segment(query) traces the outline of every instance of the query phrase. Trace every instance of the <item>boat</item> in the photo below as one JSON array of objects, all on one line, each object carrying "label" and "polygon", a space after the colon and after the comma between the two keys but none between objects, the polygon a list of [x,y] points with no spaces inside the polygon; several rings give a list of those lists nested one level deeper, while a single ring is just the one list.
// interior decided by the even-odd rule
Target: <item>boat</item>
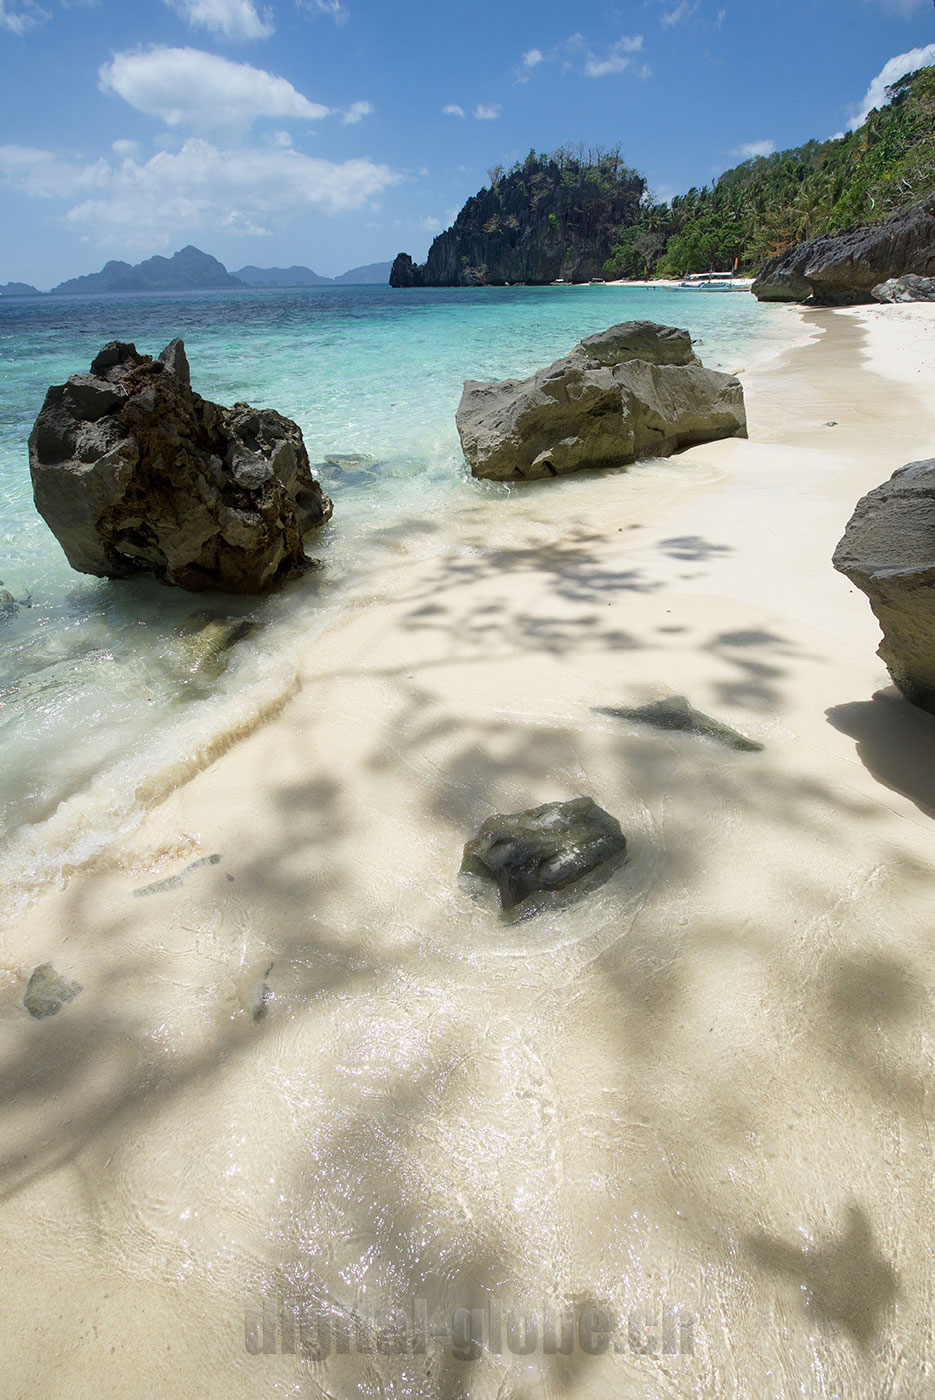
[{"label": "boat", "polygon": [[718,272],[710,271],[706,273],[687,274],[677,285],[677,289],[704,291],[718,291],[749,290],[749,281],[745,278],[740,285],[735,283],[733,272]]}]

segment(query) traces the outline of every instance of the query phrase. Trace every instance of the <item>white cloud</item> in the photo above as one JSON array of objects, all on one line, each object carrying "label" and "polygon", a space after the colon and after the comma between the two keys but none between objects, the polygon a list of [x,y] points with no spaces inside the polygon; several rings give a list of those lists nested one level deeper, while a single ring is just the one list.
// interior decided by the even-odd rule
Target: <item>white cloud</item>
[{"label": "white cloud", "polygon": [[522,61],[524,68],[531,69],[544,61],[544,54],[537,48],[532,48],[523,55]]},{"label": "white cloud", "polygon": [[139,153],[139,143],[133,140],[125,139],[117,139],[112,142],[111,149],[120,159],[130,158],[132,159],[137,157]]},{"label": "white cloud", "polygon": [[643,43],[643,35],[622,36],[603,57],[599,58],[590,53],[584,65],[583,72],[587,77],[596,78],[618,74],[630,66],[632,54],[641,50]]},{"label": "white cloud", "polygon": [[194,238],[201,233],[223,230],[255,235],[270,233],[271,212],[277,229],[293,217],[314,212],[332,215],[363,208],[404,177],[401,173],[363,158],[339,163],[306,156],[294,150],[263,147],[221,149],[200,138],[189,138],[177,152],[161,151],[142,164],[128,158],[117,166],[103,160],[85,164],[44,150],[11,146],[0,147],[0,181],[40,198],[88,196],[65,213],[65,221],[102,246],[153,250],[169,246],[181,231]]},{"label": "white cloud", "polygon": [[328,114],[329,109],[304,97],[287,80],[246,64],[234,62],[200,50],[157,47],[144,51],[119,53],[99,70],[100,87],[103,92],[114,92],[138,110],[162,120],[169,126],[210,133],[225,130],[244,130],[260,117],[317,119]]},{"label": "white cloud", "polygon": [[369,101],[363,100],[352,103],[343,114],[341,118],[342,123],[346,125],[353,125],[357,124],[374,111],[373,107]]},{"label": "white cloud", "polygon": [[439,231],[442,227],[441,221],[435,217],[430,216],[420,219],[420,227],[426,231],[434,233]]},{"label": "white cloud", "polygon": [[726,19],[728,12],[726,8],[719,8],[717,12],[716,19],[715,28],[719,30],[721,29]]},{"label": "white cloud", "polygon": [[457,117],[464,118],[466,114],[464,109],[460,105],[452,103],[445,106],[442,110],[443,114]]},{"label": "white cloud", "polygon": [[502,109],[501,104],[487,104],[479,103],[474,110],[473,115],[477,120],[495,120],[501,115]]},{"label": "white cloud", "polygon": [[767,139],[740,144],[730,152],[731,155],[738,156],[744,160],[759,157],[764,157],[774,153],[776,149],[775,142]]},{"label": "white cloud", "polygon": [[0,0],[0,28],[18,35],[24,34],[28,30],[50,19],[49,12],[43,9],[32,0],[19,0],[19,3],[11,3],[11,0]]},{"label": "white cloud", "polygon": [[890,59],[871,83],[859,106],[853,110],[848,129],[853,130],[864,123],[871,110],[887,105],[886,88],[908,73],[935,62],[935,44],[930,44],[896,56]]},{"label": "white cloud", "polygon": [[673,27],[694,14],[699,5],[699,0],[694,0],[694,4],[689,0],[683,0],[671,10],[664,12],[661,17],[661,24],[665,27]]},{"label": "white cloud", "polygon": [[273,33],[272,14],[267,8],[261,16],[252,0],[164,0],[165,4],[172,8],[192,26],[207,29],[225,38],[233,40],[249,40],[265,38]]},{"label": "white cloud", "polygon": [[336,24],[343,24],[348,18],[350,13],[340,0],[296,0],[297,6],[313,15],[324,15],[333,19]]}]

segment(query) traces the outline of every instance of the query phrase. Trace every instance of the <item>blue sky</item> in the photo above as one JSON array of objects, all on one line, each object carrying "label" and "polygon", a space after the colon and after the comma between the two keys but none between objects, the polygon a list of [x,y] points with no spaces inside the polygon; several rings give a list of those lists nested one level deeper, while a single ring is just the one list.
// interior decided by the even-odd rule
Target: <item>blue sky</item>
[{"label": "blue sky", "polygon": [[327,276],[406,250],[421,260],[432,238],[484,182],[488,168],[561,144],[616,145],[662,198],[706,182],[751,152],[788,147],[843,130],[859,115],[867,97],[910,64],[899,56],[923,49],[922,61],[935,62],[935,7],[930,0],[583,0],[574,9],[556,0],[476,0],[458,6],[423,0],[395,6],[373,0],[47,0],[0,0],[0,187],[0,281],[25,280],[44,289],[67,276],[98,269],[107,258],[139,259],[193,242],[229,266],[304,264]]}]

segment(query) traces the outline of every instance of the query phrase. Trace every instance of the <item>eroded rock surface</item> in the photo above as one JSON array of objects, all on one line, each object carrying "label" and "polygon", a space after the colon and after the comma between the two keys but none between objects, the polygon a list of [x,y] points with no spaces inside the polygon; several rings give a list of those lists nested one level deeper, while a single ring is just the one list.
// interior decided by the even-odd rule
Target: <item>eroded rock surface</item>
[{"label": "eroded rock surface", "polygon": [[623,323],[582,341],[570,354],[525,381],[466,382],[456,419],[464,454],[474,476],[501,480],[546,478],[589,468],[619,467],[644,457],[665,456],[691,445],[730,436],[747,436],[742,386],[736,377],[703,368],[693,351],[689,332],[644,321]]},{"label": "eroded rock surface", "polygon": [[759,300],[805,302],[833,305],[869,303],[873,300],[877,285],[912,273],[925,278],[935,276],[935,194],[881,224],[816,237],[799,244],[767,263],[751,289]]},{"label": "eroded rock surface", "polygon": [[461,873],[495,882],[503,911],[509,911],[535,894],[561,891],[606,863],[623,855],[627,842],[618,822],[589,798],[583,797],[567,802],[553,802],[519,813],[492,817],[484,823],[477,837],[465,845]]},{"label": "eroded rock surface", "polygon": [[833,555],[833,565],[865,593],[884,633],[878,652],[895,683],[909,700],[935,715],[935,458],[902,466],[889,480],[861,498]]},{"label": "eroded rock surface", "polygon": [[50,387],[28,443],[36,506],[57,537],[74,569],[115,579],[150,573],[163,582],[195,591],[210,589],[249,594],[266,592],[310,567],[302,537],[331,516],[331,503],[312,476],[299,425],[270,409],[255,409],[243,402],[226,409],[193,392],[183,341],[176,339],[155,359],[122,342],[109,342],[92,362],[90,373],[72,376],[66,384]]},{"label": "eroded rock surface", "polygon": [[872,295],[875,300],[882,303],[891,303],[921,301],[935,301],[935,277],[923,277],[910,273],[903,276],[890,279],[872,288]]}]

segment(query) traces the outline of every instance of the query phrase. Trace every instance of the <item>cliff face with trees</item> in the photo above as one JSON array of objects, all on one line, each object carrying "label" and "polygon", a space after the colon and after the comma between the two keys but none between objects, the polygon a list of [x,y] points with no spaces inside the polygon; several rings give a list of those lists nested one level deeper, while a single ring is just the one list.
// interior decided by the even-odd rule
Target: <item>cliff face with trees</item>
[{"label": "cliff face with trees", "polygon": [[724,173],[712,186],[693,189],[665,204],[648,198],[644,178],[624,165],[619,152],[561,150],[548,157],[532,153],[509,171],[491,170],[490,185],[468,200],[452,227],[434,239],[425,267],[417,267],[405,253],[396,258],[390,280],[393,286],[435,286],[586,281],[594,277],[676,276],[713,269],[758,272],[766,261],[800,241],[835,230],[876,223],[915,204],[935,186],[935,67],[909,74],[888,89],[889,105],[872,112],[862,127],[841,137],[749,160]]},{"label": "cliff face with trees", "polygon": [[623,163],[618,149],[609,152],[560,150],[550,155],[531,153],[507,172],[500,167],[490,170],[490,184],[467,201],[452,227],[434,239],[425,266],[415,266],[407,254],[400,254],[393,266],[390,281],[393,286],[468,286],[513,283],[547,284],[555,280],[584,281],[600,276],[621,230],[636,220],[645,191],[644,178]]},{"label": "cliff face with trees", "polygon": [[890,104],[872,112],[862,126],[843,137],[822,142],[812,141],[798,148],[752,159],[724,173],[711,188],[692,189],[669,204],[643,203],[633,223],[622,229],[606,265],[605,276],[676,276],[713,269],[758,271],[766,261],[798,242],[830,231],[876,223],[918,202],[935,184],[935,68],[925,68],[907,76],[889,88]]}]

